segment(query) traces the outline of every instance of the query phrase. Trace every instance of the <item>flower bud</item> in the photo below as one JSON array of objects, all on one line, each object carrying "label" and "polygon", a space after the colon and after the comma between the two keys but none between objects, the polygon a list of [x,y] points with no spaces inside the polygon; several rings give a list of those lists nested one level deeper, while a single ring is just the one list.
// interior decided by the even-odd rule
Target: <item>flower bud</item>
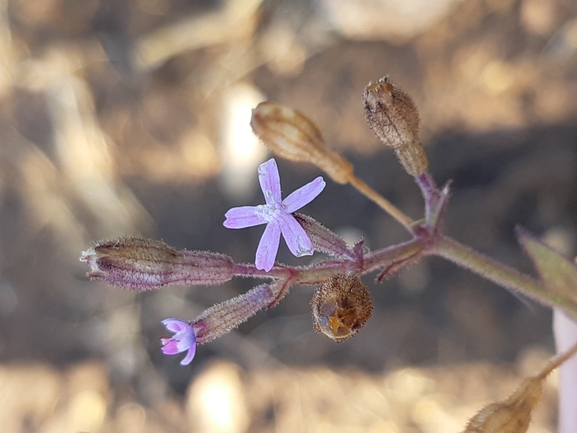
[{"label": "flower bud", "polygon": [[321,332],[337,342],[350,338],[364,326],[371,316],[373,308],[369,290],[357,276],[339,274],[326,281],[318,287],[311,301],[311,307],[314,327],[317,332]]},{"label": "flower bud", "polygon": [[251,124],[255,133],[273,153],[283,158],[296,162],[308,162],[314,164],[328,174],[336,183],[346,184],[353,172],[353,166],[345,159],[335,152],[325,147],[324,141],[320,132],[313,122],[297,110],[270,102],[262,102],[253,110]]},{"label": "flower bud", "polygon": [[91,267],[91,271],[87,274],[90,278],[105,281],[109,284],[116,286],[140,291],[160,288],[167,285],[206,285],[224,283],[233,277],[233,262],[231,258],[225,255],[202,251],[179,251],[161,241],[134,237],[122,237],[117,239],[100,241],[92,248],[83,252],[80,260],[87,263]]},{"label": "flower bud", "polygon": [[196,336],[196,342],[199,344],[207,343],[237,327],[260,310],[267,307],[272,304],[277,295],[267,284],[255,287],[244,294],[215,305],[205,311],[194,320],[190,322]]},{"label": "flower bud", "polygon": [[408,173],[413,176],[417,176],[425,172],[428,165],[427,159],[418,137],[419,129],[419,115],[416,107],[409,95],[394,85],[386,75],[375,83],[371,81],[367,86],[363,94],[364,110],[365,117],[369,127],[377,136],[382,143],[394,149],[400,161]]}]

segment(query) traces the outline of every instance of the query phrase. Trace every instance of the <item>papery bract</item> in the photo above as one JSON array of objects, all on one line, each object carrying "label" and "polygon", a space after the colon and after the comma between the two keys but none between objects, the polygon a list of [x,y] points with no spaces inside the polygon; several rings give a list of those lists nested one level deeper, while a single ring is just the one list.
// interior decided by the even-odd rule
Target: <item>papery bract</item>
[{"label": "papery bract", "polygon": [[267,225],[257,248],[255,264],[257,268],[268,272],[273,267],[282,234],[291,253],[298,257],[312,254],[314,250],[313,244],[302,227],[296,220],[292,214],[316,198],[324,188],[326,184],[322,177],[319,177],[295,191],[283,200],[281,196],[280,178],[277,165],[273,158],[258,166],[259,181],[266,201],[265,205],[236,207],[229,210],[225,215],[224,227],[234,229],[240,229],[263,224]]}]

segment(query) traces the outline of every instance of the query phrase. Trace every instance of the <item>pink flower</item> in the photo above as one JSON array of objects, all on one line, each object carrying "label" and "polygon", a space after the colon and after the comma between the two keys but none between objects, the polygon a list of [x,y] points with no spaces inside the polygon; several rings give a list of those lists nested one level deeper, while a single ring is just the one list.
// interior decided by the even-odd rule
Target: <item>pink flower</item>
[{"label": "pink flower", "polygon": [[309,203],[321,193],[326,184],[322,177],[319,177],[295,191],[282,201],[281,194],[280,177],[275,159],[270,159],[259,166],[258,171],[259,180],[265,199],[266,205],[236,207],[229,210],[225,215],[224,227],[234,229],[239,229],[263,224],[267,225],[257,248],[255,264],[257,268],[268,272],[273,267],[282,234],[291,253],[296,256],[312,255],[314,249],[311,241],[302,227],[291,214]]},{"label": "pink flower", "polygon": [[196,336],[193,328],[186,322],[178,319],[177,319],[169,318],[162,321],[162,322],[169,331],[175,333],[172,337],[162,338],[161,340],[163,353],[167,355],[173,355],[187,351],[188,351],[187,356],[179,363],[182,365],[188,365],[194,358],[196,350]]}]

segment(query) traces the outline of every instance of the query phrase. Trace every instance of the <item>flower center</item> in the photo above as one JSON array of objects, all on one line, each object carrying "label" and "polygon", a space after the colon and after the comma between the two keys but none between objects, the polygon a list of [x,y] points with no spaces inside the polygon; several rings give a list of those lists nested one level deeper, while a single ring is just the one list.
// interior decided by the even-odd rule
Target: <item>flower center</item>
[{"label": "flower center", "polygon": [[278,220],[282,212],[282,204],[280,203],[276,204],[271,205],[267,204],[261,205],[256,206],[255,214],[261,217],[268,223]]}]

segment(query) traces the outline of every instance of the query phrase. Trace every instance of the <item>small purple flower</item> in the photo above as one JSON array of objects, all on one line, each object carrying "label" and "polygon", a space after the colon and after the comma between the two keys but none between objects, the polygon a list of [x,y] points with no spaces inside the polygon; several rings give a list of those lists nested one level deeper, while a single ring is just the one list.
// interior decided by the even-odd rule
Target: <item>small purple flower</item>
[{"label": "small purple flower", "polygon": [[281,194],[280,177],[275,159],[270,159],[259,166],[258,171],[259,180],[265,199],[266,205],[236,207],[229,210],[225,215],[224,227],[234,229],[239,229],[263,224],[267,225],[257,248],[255,264],[257,268],[268,272],[273,267],[282,234],[291,253],[296,256],[312,255],[314,249],[311,241],[302,227],[291,214],[309,203],[321,193],[326,184],[322,177],[319,177],[295,191],[282,201]]},{"label": "small purple flower", "polygon": [[169,318],[162,321],[167,329],[175,334],[171,338],[166,337],[161,339],[163,353],[167,355],[173,355],[187,351],[188,351],[187,356],[179,363],[182,365],[188,365],[194,358],[196,350],[196,336],[193,328],[186,322],[178,319]]}]

